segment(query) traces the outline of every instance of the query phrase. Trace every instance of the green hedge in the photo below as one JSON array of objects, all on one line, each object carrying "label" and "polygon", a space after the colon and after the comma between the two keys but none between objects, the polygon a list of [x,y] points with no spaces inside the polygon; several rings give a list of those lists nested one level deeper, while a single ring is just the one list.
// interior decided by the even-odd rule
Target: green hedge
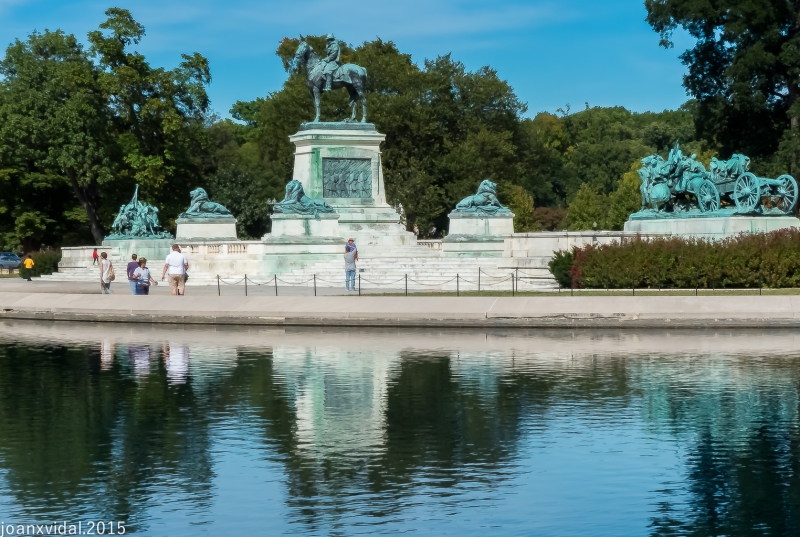
[{"label": "green hedge", "polygon": [[[34,262],[34,265],[32,269],[32,276],[40,276],[44,274],[50,274],[58,271],[58,264],[61,259],[61,251],[60,250],[50,250],[29,252]],[[19,271],[21,277],[27,277],[23,264],[20,264]],[[24,254],[23,259],[27,258],[27,254]]]},{"label": "green hedge", "polygon": [[[644,240],[637,238],[620,243],[576,248],[571,252],[559,251],[550,263],[550,270],[562,286],[581,288],[698,288],[800,287],[800,230],[792,228],[765,234],[740,235],[720,241],[712,241],[678,238]],[[565,276],[564,264],[571,259],[569,275]]]}]

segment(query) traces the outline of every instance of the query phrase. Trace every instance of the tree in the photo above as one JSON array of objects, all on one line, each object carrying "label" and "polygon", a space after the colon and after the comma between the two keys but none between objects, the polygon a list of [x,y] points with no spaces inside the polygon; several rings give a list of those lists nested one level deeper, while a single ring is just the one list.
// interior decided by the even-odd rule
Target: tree
[{"label": "tree", "polygon": [[765,159],[781,148],[779,157],[791,165],[792,174],[798,173],[798,153],[800,149],[798,86],[800,82],[800,3],[793,1],[755,0],[645,0],[648,22],[661,36],[661,46],[673,47],[672,34],[680,26],[696,41],[694,48],[685,51],[680,57],[689,70],[684,77],[684,87],[698,101],[694,111],[698,134],[713,146],[718,146],[723,157],[738,152]]},{"label": "tree", "polygon": [[142,184],[142,195],[159,205],[163,216],[174,218],[186,205],[190,189],[202,185],[213,164],[209,157],[206,126],[208,101],[204,86],[211,81],[207,61],[200,54],[185,55],[178,69],[152,68],[141,54],[127,50],[144,36],[144,28],[135,21],[127,10],[112,8],[100,30],[89,33],[90,50],[86,51],[74,36],[58,31],[31,34],[26,41],[16,40],[0,61],[0,189],[6,194],[0,207],[0,238],[5,248],[37,248],[43,244],[65,244],[86,242],[87,228],[96,243],[101,242],[119,204],[129,199],[136,181]]},{"label": "tree", "polygon": [[569,206],[569,211],[567,217],[567,225],[569,230],[576,230],[603,229],[603,223],[605,219],[607,209],[605,205],[607,201],[606,197],[596,192],[588,183],[584,183],[579,188],[573,200]]},{"label": "tree", "polygon": [[[0,158],[7,170],[6,177],[13,178],[18,185],[31,186],[40,192],[62,190],[60,183],[65,180],[84,210],[93,236],[98,243],[104,237],[104,229],[99,216],[99,186],[112,180],[111,148],[110,143],[112,127],[105,100],[98,78],[98,71],[74,36],[59,31],[34,33],[24,42],[18,40],[9,47],[0,63],[0,137]],[[18,204],[15,235],[22,242],[33,237],[41,237],[45,228],[57,220],[46,215],[44,200],[40,198],[35,209],[28,203]]]},{"label": "tree", "polygon": [[608,196],[608,211],[604,221],[604,225],[603,229],[614,230],[622,230],[629,216],[641,209],[641,194],[640,190],[641,180],[637,172],[641,165],[637,159],[631,166],[629,170],[622,177],[617,189]]},{"label": "tree", "polygon": [[182,54],[182,61],[178,67],[170,70],[152,67],[141,53],[127,50],[133,45],[137,45],[145,34],[144,26],[135,21],[128,10],[112,7],[105,12],[108,19],[100,25],[100,30],[90,32],[88,36],[92,52],[101,70],[100,81],[113,113],[117,145],[129,176],[140,185],[143,196],[152,198],[160,206],[162,213],[174,218],[186,206],[189,190],[202,184],[204,173],[209,166],[205,125],[209,103],[206,87],[212,80],[207,59],[198,53]]},{"label": "tree", "polygon": [[499,192],[500,196],[506,200],[508,208],[514,213],[514,232],[522,232],[537,231],[541,229],[541,223],[535,218],[534,211],[534,199],[526,189],[519,185],[508,185],[504,192]]}]

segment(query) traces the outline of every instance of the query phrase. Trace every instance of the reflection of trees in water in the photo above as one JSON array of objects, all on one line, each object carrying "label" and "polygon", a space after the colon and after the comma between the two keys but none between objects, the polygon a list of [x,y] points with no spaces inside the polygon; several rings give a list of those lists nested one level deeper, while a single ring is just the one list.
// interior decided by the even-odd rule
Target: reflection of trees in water
[{"label": "reflection of trees in water", "polygon": [[[461,492],[479,490],[488,497],[513,473],[522,438],[545,432],[552,415],[601,417],[608,428],[620,408],[634,409],[656,434],[674,437],[687,452],[687,483],[665,484],[651,529],[652,535],[800,535],[800,438],[798,420],[800,373],[790,361],[731,362],[708,357],[698,360],[664,357],[554,356],[528,355],[367,353],[340,349],[261,352],[227,350],[231,360],[223,360],[215,350],[176,349],[168,374],[161,347],[118,345],[113,352],[59,347],[40,349],[10,346],[0,348],[0,467],[8,490],[32,519],[50,513],[93,514],[118,519],[137,518],[151,508],[154,490],[199,513],[213,500],[210,429],[214,420],[238,415],[242,431],[259,431],[267,452],[284,467],[288,507],[305,528],[335,531],[357,518],[367,524],[400,514],[421,491],[457,502]],[[191,364],[203,363],[200,373]]]},{"label": "reflection of trees in water", "polygon": [[800,535],[800,435],[798,431],[798,410],[800,375],[793,360],[780,359],[740,360],[711,356],[701,360],[679,359],[637,362],[632,367],[632,376],[641,387],[644,417],[655,430],[675,436],[686,446],[686,480],[684,498],[674,490],[665,495],[653,520],[651,532],[654,536],[684,535],[703,536]]},{"label": "reflection of trees in water", "polygon": [[[92,516],[98,519],[128,520],[145,510],[155,488],[166,489],[200,508],[209,502],[211,469],[208,453],[207,419],[202,405],[189,387],[169,388],[158,351],[154,350],[145,373],[148,348],[139,346],[132,362],[125,347],[117,347],[114,361],[96,349],[55,347],[43,348],[4,346],[0,352],[0,464],[7,469],[5,480],[7,488],[23,507],[18,516],[40,521],[51,515]],[[142,376],[137,379],[130,370],[138,371]]]}]

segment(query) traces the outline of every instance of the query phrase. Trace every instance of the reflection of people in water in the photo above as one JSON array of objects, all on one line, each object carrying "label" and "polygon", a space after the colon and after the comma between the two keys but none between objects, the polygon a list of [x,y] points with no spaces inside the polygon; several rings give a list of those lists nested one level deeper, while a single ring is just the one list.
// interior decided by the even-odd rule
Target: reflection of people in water
[{"label": "reflection of people in water", "polygon": [[129,348],[129,356],[132,363],[134,372],[137,377],[144,377],[150,374],[150,347],[145,345],[131,345]]},{"label": "reflection of people in water", "polygon": [[165,358],[165,365],[167,372],[167,380],[170,385],[183,384],[188,380],[189,359],[189,348],[186,346],[169,344],[168,346],[164,346],[163,350]]},{"label": "reflection of people in water", "polygon": [[112,341],[107,339],[105,340],[101,340],[100,345],[100,352],[101,370],[110,370],[113,364],[114,352],[114,345]]}]

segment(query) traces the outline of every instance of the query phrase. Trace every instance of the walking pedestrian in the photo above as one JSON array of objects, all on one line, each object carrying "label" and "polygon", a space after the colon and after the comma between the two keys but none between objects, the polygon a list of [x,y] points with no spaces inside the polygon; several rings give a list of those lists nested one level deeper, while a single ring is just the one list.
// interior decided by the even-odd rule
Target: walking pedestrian
[{"label": "walking pedestrian", "polygon": [[157,285],[159,284],[152,278],[151,271],[146,267],[147,259],[143,257],[138,260],[138,267],[133,272],[132,276],[136,286],[135,295],[149,295],[150,284]]},{"label": "walking pedestrian", "polygon": [[25,274],[27,281],[32,281],[31,276],[32,272],[32,268],[35,264],[30,254],[28,254],[26,258],[23,262],[25,269]]},{"label": "walking pedestrian", "polygon": [[355,291],[355,281],[357,254],[357,249],[353,248],[352,250],[347,251],[344,255],[346,279],[346,290],[351,291]]},{"label": "walking pedestrian", "polygon": [[98,262],[98,253],[97,248],[94,248],[92,255],[93,261],[93,266],[97,264]]},{"label": "walking pedestrian", "polygon": [[107,253],[103,251],[100,255],[99,267],[100,269],[100,276],[101,294],[115,294],[111,291],[110,286],[111,282],[115,279],[115,276],[112,262],[107,257]]},{"label": "walking pedestrian", "polygon": [[131,260],[127,265],[127,275],[129,282],[132,295],[137,295],[137,290],[136,281],[132,273],[140,266],[137,260],[137,254],[133,253]]},{"label": "walking pedestrian", "polygon": [[176,244],[172,246],[172,252],[166,258],[164,268],[162,274],[162,281],[164,281],[167,274],[169,274],[169,285],[171,290],[171,294],[175,296],[181,296],[185,294],[185,289],[186,273],[189,267],[187,258],[181,253],[179,245]]}]

